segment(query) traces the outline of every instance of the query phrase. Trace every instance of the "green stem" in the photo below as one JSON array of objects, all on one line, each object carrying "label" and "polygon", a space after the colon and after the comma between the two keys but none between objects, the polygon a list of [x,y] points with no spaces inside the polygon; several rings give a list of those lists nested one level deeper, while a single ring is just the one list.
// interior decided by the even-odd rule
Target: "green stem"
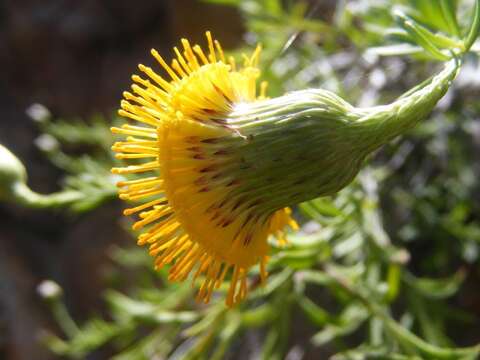
[{"label": "green stem", "polygon": [[84,196],[81,192],[70,190],[66,190],[46,195],[37,193],[33,191],[24,183],[18,182],[13,186],[12,199],[16,203],[29,208],[36,208],[40,209],[49,208],[62,207],[67,206],[83,198]]},{"label": "green stem", "polygon": [[60,298],[56,298],[49,301],[50,303],[51,309],[56,321],[68,337],[68,338],[72,339],[79,331],[79,329],[77,325],[70,315],[65,305]]},{"label": "green stem", "polygon": [[448,90],[451,84],[458,72],[462,63],[461,59],[455,57],[448,62],[440,73],[432,77],[430,81],[418,88],[407,96],[403,96],[389,105],[375,107],[368,109],[364,109],[366,115],[358,120],[357,124],[369,130],[370,152],[387,143],[396,137],[403,134],[408,130],[412,128],[420,121],[426,118],[438,102]]}]

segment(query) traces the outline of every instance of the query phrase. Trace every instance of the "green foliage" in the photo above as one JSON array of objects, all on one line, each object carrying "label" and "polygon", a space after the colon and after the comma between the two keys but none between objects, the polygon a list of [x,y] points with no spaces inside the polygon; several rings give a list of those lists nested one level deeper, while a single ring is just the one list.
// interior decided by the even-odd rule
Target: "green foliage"
[{"label": "green foliage", "polygon": [[117,190],[115,184],[120,179],[110,173],[110,169],[115,160],[110,150],[113,140],[113,136],[110,131],[110,125],[103,116],[97,115],[88,122],[79,119],[72,121],[58,120],[52,121],[48,116],[36,121],[43,134],[36,141],[37,145],[53,164],[65,171],[67,175],[64,180],[63,191],[73,191],[79,194],[79,199],[68,205],[73,212],[82,212],[92,210],[101,204],[116,197]]},{"label": "green foliage", "polygon": [[[480,345],[460,347],[480,341],[477,335],[462,339],[462,334],[478,334],[480,321],[469,308],[460,310],[458,300],[467,279],[479,279],[480,210],[474,194],[478,192],[478,170],[471,165],[478,161],[478,87],[460,80],[437,112],[407,138],[398,141],[383,149],[353,184],[334,197],[317,199],[301,204],[295,211],[303,226],[300,231],[290,235],[288,246],[280,247],[273,242],[268,281],[264,287],[257,286],[259,275],[253,277],[253,291],[244,303],[233,309],[226,309],[222,300],[227,289],[222,287],[210,305],[201,306],[193,302],[194,290],[189,286],[168,283],[165,271],[155,272],[143,248],[115,248],[110,255],[116,264],[105,299],[109,312],[108,321],[95,317],[80,326],[64,326],[65,336],[45,335],[45,342],[54,353],[71,358],[79,358],[108,345],[116,360],[161,358],[178,359],[231,359],[250,335],[259,339],[257,348],[251,347],[251,358],[282,359],[293,349],[331,359],[476,359],[480,353]],[[310,9],[305,2],[270,0],[209,0],[214,3],[238,7],[245,19],[250,41],[263,43],[264,78],[270,82],[272,97],[294,88],[324,87],[364,104],[379,103],[400,95],[421,79],[426,79],[433,73],[422,60],[442,60],[454,53],[470,48],[478,17],[478,7],[472,25],[457,21],[456,9],[461,12],[473,7],[469,1],[366,1],[338,2],[334,10],[320,3]],[[65,185],[88,195],[89,201],[73,204],[75,209],[90,210],[98,203],[112,198],[114,180],[108,172],[114,161],[106,147],[112,140],[105,123],[100,121],[88,125],[78,122],[47,122],[41,128],[57,145],[45,150],[52,162],[70,173]],[[60,326],[72,323],[60,298],[51,303]],[[75,157],[60,149],[59,143],[87,147],[90,155]],[[134,277],[129,290],[118,291],[125,270]],[[478,69],[478,57],[472,53],[465,65]],[[399,55],[414,55],[415,63],[408,65]],[[385,35],[394,45],[385,46]],[[331,10],[326,16],[321,10]],[[462,329],[460,336],[454,329]]]}]

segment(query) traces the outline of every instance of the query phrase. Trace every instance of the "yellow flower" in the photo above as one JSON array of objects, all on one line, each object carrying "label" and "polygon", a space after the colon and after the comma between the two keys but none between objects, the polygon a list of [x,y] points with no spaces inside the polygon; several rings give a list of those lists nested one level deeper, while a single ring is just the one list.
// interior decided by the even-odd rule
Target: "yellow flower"
[{"label": "yellow flower", "polygon": [[133,201],[141,200],[143,204],[125,210],[124,215],[139,213],[139,219],[133,226],[134,230],[145,229],[138,239],[138,245],[148,244],[150,254],[155,257],[155,267],[159,269],[170,263],[169,280],[183,282],[191,273],[194,281],[200,276],[204,279],[197,296],[197,300],[208,302],[214,289],[219,287],[226,277],[231,279],[226,302],[229,307],[242,300],[248,292],[247,275],[250,268],[259,263],[262,282],[266,276],[265,266],[269,247],[266,240],[273,234],[283,242],[285,225],[297,228],[288,208],[267,206],[262,193],[251,191],[257,184],[249,180],[255,175],[256,167],[245,159],[241,149],[250,140],[227,120],[236,108],[264,97],[266,84],[262,83],[257,98],[257,79],[260,74],[257,64],[260,52],[259,46],[250,57],[245,57],[243,67],[238,68],[233,58],[226,59],[219,42],[213,39],[207,31],[208,51],[204,52],[199,45],[191,46],[186,38],[182,40],[183,50],[174,48],[176,57],[169,66],[154,49],[151,53],[168,75],[168,80],[147,66],[138,65],[144,77],[133,75],[132,92],[125,92],[119,114],[142,124],[136,125],[126,124],[119,128],[112,128],[112,132],[128,136],[124,140],[113,145],[119,159],[131,159],[132,165],[111,169],[116,174],[151,173],[139,179],[122,181],[118,184],[121,199]]}]

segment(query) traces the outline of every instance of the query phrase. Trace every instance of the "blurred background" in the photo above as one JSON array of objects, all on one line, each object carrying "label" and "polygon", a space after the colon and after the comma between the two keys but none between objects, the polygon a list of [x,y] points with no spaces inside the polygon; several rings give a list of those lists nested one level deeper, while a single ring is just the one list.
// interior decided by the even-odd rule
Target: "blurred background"
[{"label": "blurred background", "polygon": [[[398,41],[400,34],[385,32],[395,24],[391,16],[392,5],[402,5],[431,29],[443,26],[425,4],[429,1],[355,1],[229,1],[159,0],[129,1],[7,0],[0,2],[0,141],[21,159],[28,170],[28,183],[36,192],[50,193],[75,183],[86,163],[69,168],[68,163],[88,153],[105,170],[113,163],[108,154],[111,138],[102,132],[112,124],[123,91],[129,87],[138,63],[152,64],[148,49],[155,48],[167,59],[182,36],[204,45],[204,31],[210,29],[226,50],[250,49],[258,42],[262,42],[264,75],[270,84],[270,96],[305,87],[322,87],[337,92],[353,103],[368,106],[390,101],[429,76],[436,65],[413,48],[406,57],[394,52],[391,57],[373,49],[384,44],[388,36]],[[303,265],[293,264],[292,269],[313,268],[323,260],[362,265],[370,269],[378,263],[377,276],[367,271],[364,280],[374,288],[396,284],[385,304],[398,319],[427,342],[440,346],[469,346],[480,342],[480,268],[478,259],[480,240],[480,103],[480,74],[477,55],[471,54],[454,86],[428,121],[405,138],[380,151],[372,160],[374,170],[361,176],[359,182],[326,205],[342,208],[348,202],[370,199],[375,205],[379,220],[361,219],[361,207],[346,214],[342,224],[355,219],[367,235],[358,240],[346,236],[339,247],[341,235],[333,236],[321,258]],[[35,210],[0,203],[0,359],[53,359],[65,357],[107,359],[118,353],[128,342],[78,345],[78,352],[58,349],[56,356],[40,341],[47,332],[62,336],[64,330],[36,289],[44,279],[52,279],[63,288],[63,300],[72,318],[81,325],[93,316],[112,320],[111,310],[102,295],[107,288],[125,291],[138,285],[135,267],[141,260],[122,259],[122,251],[135,245],[126,220],[121,218],[122,204],[115,199],[114,190],[107,185],[96,192],[99,200],[76,212],[61,209]],[[265,358],[311,359],[328,358],[343,349],[363,344],[372,323],[347,330],[348,316],[319,320],[302,301],[290,309],[292,333],[285,339],[283,352]],[[221,358],[258,358],[266,330],[251,331]],[[332,211],[307,208],[296,210],[307,234],[318,225],[331,226]],[[307,293],[328,313],[336,313],[347,306],[348,300],[316,290]],[[473,1],[455,2],[467,27]],[[312,342],[310,336],[334,323],[336,329]],[[124,359],[167,357],[129,354]],[[87,141],[90,125],[96,128],[93,141]],[[69,143],[65,130],[79,135]],[[240,345],[249,355],[234,354]],[[57,142],[62,144],[62,154],[57,153]]]},{"label": "blurred background", "polygon": [[[203,41],[205,30],[212,30],[226,48],[232,48],[242,42],[244,27],[238,11],[233,8],[191,1],[146,0],[133,5],[131,1],[49,1],[4,1],[0,5],[0,65],[2,69],[0,77],[0,142],[18,155],[28,169],[29,183],[35,191],[47,193],[58,190],[62,172],[48,161],[35,144],[40,132],[26,111],[34,103],[43,104],[57,119],[88,118],[100,114],[110,119],[115,113],[124,90],[130,86],[130,78],[138,63],[151,63],[149,49],[156,48],[167,58],[171,55],[171,49],[182,36],[197,42]],[[105,249],[113,243],[131,242],[129,235],[119,229],[117,223],[121,213],[121,204],[111,203],[84,216],[74,217],[66,215],[61,211],[33,211],[11,206],[0,206],[0,359],[48,359],[53,357],[37,342],[40,329],[53,326],[49,310],[37,296],[36,287],[43,278],[54,278],[64,286],[69,308],[76,318],[84,319],[91,313],[101,311],[101,299],[99,295],[104,285],[101,278],[102,266],[106,260]]]}]

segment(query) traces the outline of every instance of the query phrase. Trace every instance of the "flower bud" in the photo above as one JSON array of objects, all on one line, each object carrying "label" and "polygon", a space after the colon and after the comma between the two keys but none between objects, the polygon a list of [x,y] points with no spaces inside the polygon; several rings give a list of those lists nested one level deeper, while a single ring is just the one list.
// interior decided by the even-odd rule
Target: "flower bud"
[{"label": "flower bud", "polygon": [[51,280],[43,280],[37,287],[37,291],[40,296],[44,299],[49,300],[55,300],[61,297],[63,293],[62,288],[55,282]]},{"label": "flower bud", "polygon": [[45,123],[49,121],[51,117],[51,113],[50,112],[45,106],[41,104],[36,103],[34,104],[33,104],[27,108],[26,113],[32,120],[38,123]]},{"label": "flower bud", "polygon": [[17,187],[26,182],[27,174],[25,168],[18,158],[4,146],[0,144],[0,200],[9,201],[15,199],[16,187]]}]

